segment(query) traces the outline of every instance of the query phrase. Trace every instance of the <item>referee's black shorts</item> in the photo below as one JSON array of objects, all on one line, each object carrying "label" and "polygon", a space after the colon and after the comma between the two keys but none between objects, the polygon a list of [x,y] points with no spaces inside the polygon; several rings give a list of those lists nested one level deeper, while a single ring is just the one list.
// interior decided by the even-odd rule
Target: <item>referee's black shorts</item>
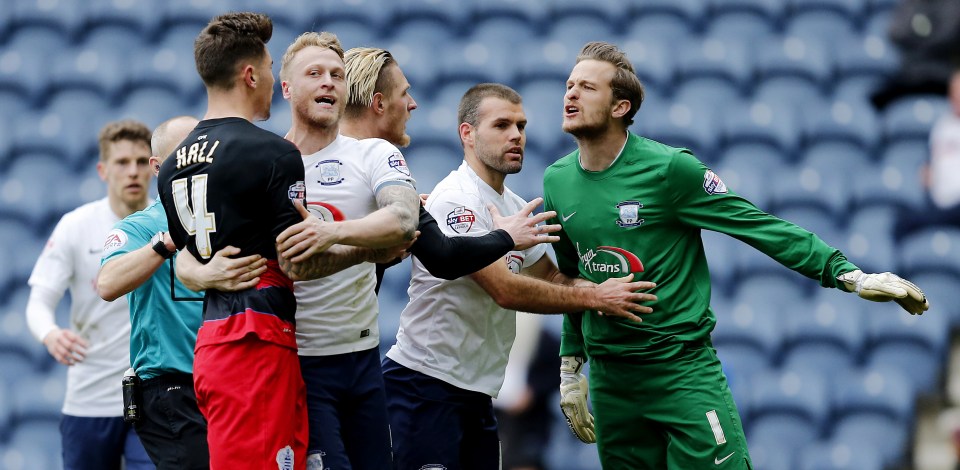
[{"label": "referee's black shorts", "polygon": [[159,470],[171,469],[209,469],[209,454],[207,440],[207,424],[198,407],[191,374],[171,373],[144,380],[142,384],[142,415],[135,428],[149,456]]}]

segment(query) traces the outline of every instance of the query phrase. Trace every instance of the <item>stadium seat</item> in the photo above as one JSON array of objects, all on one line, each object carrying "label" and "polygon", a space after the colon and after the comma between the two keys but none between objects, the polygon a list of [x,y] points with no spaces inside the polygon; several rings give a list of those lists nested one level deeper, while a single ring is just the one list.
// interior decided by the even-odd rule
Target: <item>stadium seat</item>
[{"label": "stadium seat", "polygon": [[784,13],[786,2],[779,0],[710,0],[709,5],[710,13],[712,21],[727,14],[740,13],[749,13],[760,17],[772,24],[776,24]]},{"label": "stadium seat", "polygon": [[935,121],[942,113],[947,112],[948,104],[944,97],[935,95],[915,95],[900,98],[889,104],[885,109],[882,123],[885,137],[888,142],[892,142],[903,139],[927,140]]},{"label": "stadium seat", "polygon": [[[853,365],[860,353],[865,341],[863,331],[865,327],[859,303],[864,301],[854,298],[850,302],[836,301],[840,297],[848,294],[823,290],[817,292],[815,303],[811,305],[809,302],[799,305],[784,307],[791,312],[786,315],[785,353],[789,354],[795,349],[817,344],[833,346],[850,361],[847,365]],[[837,295],[827,297],[825,291]],[[845,360],[843,356],[838,356],[837,360]],[[812,353],[814,349],[807,349]]]},{"label": "stadium seat", "polygon": [[775,148],[761,144],[736,144],[728,146],[720,155],[718,163],[711,166],[721,176],[728,189],[746,198],[763,210],[771,211],[771,189],[766,180],[772,175],[778,173],[785,164],[788,158]]},{"label": "stadium seat", "polygon": [[676,49],[677,65],[677,73],[686,86],[691,80],[699,78],[709,78],[727,81],[738,94],[749,83],[752,76],[751,64],[747,56],[747,49],[743,43],[722,40],[715,37],[709,37],[702,40],[691,40],[680,43]]},{"label": "stadium seat", "polygon": [[632,130],[652,139],[670,146],[689,149],[696,155],[710,156],[715,154],[719,148],[720,136],[716,109],[710,106],[693,101],[683,102],[677,101],[662,111],[651,109],[641,110],[637,115]]},{"label": "stadium seat", "polygon": [[830,56],[822,43],[814,40],[786,36],[777,39],[759,44],[756,51],[756,68],[759,78],[764,79],[780,76],[794,76],[802,78],[816,85],[823,87],[831,82],[833,75],[833,65]]},{"label": "stadium seat", "polygon": [[765,41],[776,35],[776,21],[768,19],[764,16],[747,11],[736,10],[723,13],[717,13],[706,26],[705,36],[717,39],[725,43],[731,42],[748,43]]},{"label": "stadium seat", "polygon": [[[319,32],[324,31],[333,32],[337,37],[345,51],[355,47],[383,47],[382,42],[377,30],[370,27],[363,22],[351,19],[340,19],[334,20],[318,19],[310,30]],[[291,38],[289,42],[278,42],[277,46],[281,46],[281,50],[285,52],[286,49],[299,34]],[[414,21],[421,27],[426,27],[421,20]],[[276,63],[282,55],[282,53],[275,60]]]},{"label": "stadium seat", "polygon": [[793,110],[760,100],[750,102],[742,102],[725,110],[722,125],[723,138],[727,145],[749,143],[760,143],[773,146],[783,154],[790,155],[798,150],[801,139],[799,128],[799,122]]},{"label": "stadium seat", "polygon": [[864,445],[874,446],[879,452],[884,468],[894,468],[902,463],[908,442],[909,424],[882,415],[870,414],[868,415],[855,415],[839,420],[835,425],[831,438],[831,442],[846,445],[852,448]]},{"label": "stadium seat", "polygon": [[398,2],[385,2],[378,0],[353,0],[346,2],[306,2],[307,7],[303,17],[312,13],[312,17],[306,26],[307,30],[316,30],[317,25],[323,24],[329,21],[349,20],[362,22],[370,27],[374,31],[385,31],[392,27],[394,20],[399,19],[397,14]]},{"label": "stadium seat", "polygon": [[783,430],[785,439],[791,433],[796,433],[795,439],[787,439],[783,442],[801,443],[806,438],[815,438],[821,434],[821,429],[829,416],[830,408],[830,388],[821,373],[804,369],[790,370],[781,369],[755,375],[752,380],[751,417],[753,434],[757,432],[757,427],[766,418],[776,418],[784,423],[792,423],[796,425]]},{"label": "stadium seat", "polygon": [[441,79],[445,81],[455,80],[472,81],[479,83],[495,82],[510,85],[515,85],[516,67],[512,52],[509,47],[497,47],[498,43],[489,43],[472,39],[467,39],[462,41],[446,41],[436,43],[441,65]]},{"label": "stadium seat", "polygon": [[27,376],[16,382],[13,389],[13,401],[19,421],[30,420],[44,420],[59,421],[61,407],[63,402],[66,384],[66,368],[59,368],[48,374],[39,373]]},{"label": "stadium seat", "polygon": [[63,466],[61,455],[61,440],[58,421],[43,420],[19,424],[1,458],[6,470],[30,470],[34,469],[61,470]]},{"label": "stadium seat", "polygon": [[234,10],[234,6],[230,4],[229,0],[206,0],[202,1],[192,0],[169,0],[161,3],[161,9],[159,13],[162,17],[161,27],[165,28],[173,26],[193,25],[198,31],[207,25],[212,18]]},{"label": "stadium seat", "polygon": [[563,115],[565,84],[561,82],[542,80],[525,82],[518,90],[523,100],[523,107],[528,122],[525,131],[527,139],[527,149],[543,155],[552,161],[562,153],[568,153],[570,148],[570,137],[561,130]]},{"label": "stadium seat", "polygon": [[[276,28],[280,26],[286,28],[295,29],[298,33],[312,30],[314,18],[317,17],[322,8],[322,3],[309,0],[230,0],[238,4],[233,10],[240,11],[252,11],[261,12],[268,15],[274,23],[274,37],[268,44],[268,48],[276,39]],[[369,10],[369,15],[375,15],[382,14],[382,8]],[[342,2],[344,9],[350,9],[350,4],[358,2]],[[289,43],[283,45],[284,50]],[[272,47],[270,54],[274,55]]]},{"label": "stadium seat", "polygon": [[793,468],[794,455],[798,450],[791,442],[783,442],[776,438],[767,438],[761,434],[751,433],[748,436],[747,442],[752,463],[754,468],[763,469],[782,469],[784,470]]},{"label": "stadium seat", "polygon": [[870,104],[864,101],[854,101],[839,99],[820,107],[813,107],[804,115],[805,121],[805,132],[807,140],[812,144],[817,144],[827,142],[845,142],[854,144],[865,150],[872,150],[876,148],[881,139],[881,127],[874,110]]},{"label": "stadium seat", "polygon": [[623,35],[624,40],[634,40],[642,43],[651,42],[660,42],[673,43],[684,40],[695,34],[691,29],[691,25],[686,19],[667,12],[661,12],[641,15],[626,23]]},{"label": "stadium seat", "polygon": [[39,227],[76,206],[75,179],[73,170],[65,164],[63,158],[46,152],[31,152],[22,154],[13,164],[3,180],[3,196],[6,206],[33,227]]},{"label": "stadium seat", "polygon": [[857,20],[866,12],[868,0],[789,0],[788,7],[793,14],[816,11],[829,12],[833,12],[844,16],[852,22]]},{"label": "stadium seat", "polygon": [[880,444],[871,444],[867,443],[857,444],[835,443],[828,441],[819,441],[803,447],[798,453],[798,470],[883,470],[883,462],[880,456]]},{"label": "stadium seat", "polygon": [[[25,305],[14,305],[12,301],[0,313],[0,352],[14,355],[22,361],[34,368],[41,368],[49,355],[45,347],[33,337],[27,326],[25,314]],[[11,299],[19,304],[20,299]],[[15,377],[11,375],[7,379],[14,379]],[[4,363],[5,368],[10,363]]]},{"label": "stadium seat", "polygon": [[481,19],[500,17],[509,17],[521,19],[527,23],[529,29],[542,33],[548,17],[550,3],[546,0],[517,1],[513,0],[486,0],[482,1],[470,2],[471,16],[474,21]]},{"label": "stadium seat", "polygon": [[524,44],[537,40],[536,33],[527,21],[517,17],[505,16],[496,16],[489,18],[478,18],[473,22],[468,39],[492,45],[497,44],[509,45]]},{"label": "stadium seat", "polygon": [[108,103],[120,92],[123,85],[127,82],[128,68],[128,58],[121,55],[116,48],[98,48],[81,46],[76,48],[67,48],[52,55],[50,89],[51,93],[77,89],[94,91],[100,95],[103,102]]},{"label": "stadium seat", "polygon": [[[791,199],[785,198],[782,193],[775,193],[776,209],[773,214],[778,217],[794,224],[814,234],[829,245],[836,246],[844,241],[844,232],[840,229],[841,223],[835,212],[831,212],[827,205],[828,201],[813,198],[808,194]],[[794,186],[793,182],[784,184],[789,188],[784,193],[789,193],[790,188],[796,191],[803,191]],[[841,192],[829,192],[834,197],[840,197]],[[778,184],[784,181],[777,179],[774,184]]]},{"label": "stadium seat", "polygon": [[[851,157],[846,161],[834,163],[827,159],[814,158],[821,156],[827,157],[837,155],[825,149],[823,154],[810,154],[791,168],[774,175],[772,179],[774,183],[771,191],[776,214],[782,218],[789,219],[783,212],[787,209],[798,206],[813,207],[826,212],[827,217],[835,222],[829,227],[825,227],[814,219],[808,218],[805,222],[814,222],[807,229],[826,238],[828,233],[819,233],[817,229],[821,227],[835,233],[843,221],[842,217],[846,215],[851,198],[849,188],[853,174],[844,174],[841,170],[848,168],[856,172],[865,167]],[[829,241],[837,244],[841,238],[835,237]],[[831,236],[839,234],[829,232]]]},{"label": "stadium seat", "polygon": [[856,368],[856,358],[840,347],[833,343],[812,341],[806,341],[797,343],[785,351],[782,364],[783,368],[789,370],[806,370],[815,371],[831,377],[849,373]]},{"label": "stadium seat", "polygon": [[876,272],[893,271],[898,269],[897,249],[893,237],[893,226],[896,216],[896,211],[892,207],[883,205],[875,205],[858,209],[848,220],[846,240],[838,246],[844,253],[860,267],[867,272]]},{"label": "stadium seat", "polygon": [[608,41],[617,42],[618,37],[608,24],[599,19],[587,17],[582,19],[574,18],[564,18],[552,23],[550,28],[540,41],[535,41],[529,44],[519,46],[524,49],[521,55],[525,60],[518,62],[520,79],[525,81],[544,78],[558,80],[565,82],[575,62],[576,56],[586,43],[592,41]]},{"label": "stadium seat", "polygon": [[795,12],[790,15],[785,28],[784,35],[811,40],[818,40],[833,45],[838,48],[843,48],[848,43],[855,41],[860,36],[854,20],[842,13],[828,10],[810,10],[806,11]]},{"label": "stadium seat", "polygon": [[133,64],[131,68],[129,87],[152,86],[162,86],[176,92],[185,99],[204,99],[204,88],[196,69],[193,51],[193,44],[201,29],[195,25],[187,25],[167,29],[163,37],[154,45],[146,47],[138,53],[133,54]]},{"label": "stadium seat", "polygon": [[[925,394],[935,393],[940,388],[940,369],[944,359],[942,355],[932,353],[928,346],[913,342],[889,341],[875,345],[871,350],[865,364],[866,368],[893,367],[909,378],[916,391]],[[888,312],[875,312],[879,315],[894,315],[899,314],[906,315],[906,313],[886,311]],[[945,326],[946,320],[940,324]]]},{"label": "stadium seat", "polygon": [[469,82],[456,81],[445,83],[435,91],[435,95],[430,99],[421,99],[417,93],[420,88],[411,89],[420,106],[412,115],[411,119],[407,122],[408,133],[412,136],[414,145],[427,144],[438,144],[447,145],[462,157],[462,148],[458,132],[457,115],[460,100],[465,92],[477,82]]},{"label": "stadium seat", "polygon": [[456,170],[462,161],[463,155],[462,150],[456,150],[450,146],[439,144],[426,144],[415,139],[413,144],[404,151],[412,174],[416,180],[418,192],[423,193],[430,193],[436,185],[452,171]]},{"label": "stadium seat", "polygon": [[[818,426],[811,423],[805,418],[789,413],[766,413],[764,416],[751,417],[747,426],[747,443],[752,442],[758,436],[764,436],[766,441],[784,443],[784,447],[789,448],[787,455],[793,454],[801,447],[820,438],[822,434]],[[767,467],[770,468],[793,468],[789,467]],[[791,461],[792,459],[784,458]]]},{"label": "stadium seat", "polygon": [[150,86],[136,87],[127,94],[117,112],[118,117],[137,120],[147,125],[151,130],[164,121],[173,117],[185,114],[188,108],[180,95],[165,88]]},{"label": "stadium seat", "polygon": [[18,1],[7,7],[13,9],[13,23],[19,27],[28,26],[42,26],[54,28],[68,35],[74,35],[80,30],[84,22],[83,2],[78,2],[67,0],[51,0],[47,1]]},{"label": "stadium seat", "polygon": [[836,67],[838,76],[842,78],[853,77],[873,77],[882,78],[894,75],[899,65],[898,54],[893,44],[884,36],[870,34],[856,37],[854,41],[847,41],[843,47],[839,47],[834,50]]},{"label": "stadium seat", "polygon": [[155,35],[163,18],[159,5],[146,7],[141,3],[123,0],[90,0],[83,2],[85,9],[86,25],[90,28],[95,28],[106,25],[119,25],[142,33],[144,37],[151,38]]},{"label": "stadium seat", "polygon": [[893,207],[900,207],[907,210],[925,210],[928,204],[926,193],[922,185],[920,174],[921,167],[928,160],[925,141],[916,140],[914,141],[902,141],[885,146],[885,150],[880,159],[880,164],[866,167],[860,175],[853,180],[853,199],[855,206],[860,208],[877,205],[887,205]]},{"label": "stadium seat", "polygon": [[939,314],[948,316],[952,328],[960,327],[960,292],[957,288],[960,284],[960,277],[948,272],[930,271],[910,275],[910,281],[921,287],[929,300]]},{"label": "stadium seat", "polygon": [[738,312],[734,313],[733,318],[720,318],[719,312],[717,324],[712,336],[713,344],[728,376],[732,388],[743,393],[734,393],[738,403],[746,405],[741,407],[741,414],[748,408],[750,387],[745,385],[754,375],[768,370],[771,366],[768,356],[764,350],[760,349],[752,338],[746,338],[746,335],[761,332],[759,328],[753,330],[747,329],[742,329],[741,325],[737,325],[735,318],[743,315],[744,311],[753,311],[746,309],[742,309]]},{"label": "stadium seat", "polygon": [[707,6],[707,2],[699,0],[646,0],[642,2],[629,3],[627,8],[628,14],[632,17],[641,17],[645,15],[660,14],[669,14],[684,20],[691,26],[691,30],[695,31],[700,29],[701,23],[705,21],[708,13]]},{"label": "stadium seat", "polygon": [[[117,118],[109,104],[96,92],[81,89],[79,90],[66,90],[51,96],[44,116],[40,122],[40,132],[42,132],[48,121],[60,120],[60,130],[54,142],[47,142],[52,148],[60,147],[57,151],[63,155],[67,165],[77,168],[86,154],[98,151],[97,136],[103,125]],[[28,149],[34,145],[29,134],[18,134],[18,149]],[[29,125],[20,131],[31,131],[38,128]],[[37,149],[44,148],[37,145]]]},{"label": "stadium seat", "polygon": [[895,368],[867,368],[852,374],[839,374],[834,376],[834,419],[838,420],[848,416],[877,414],[899,421],[905,426],[912,425],[914,410],[914,393],[913,386],[908,377]]},{"label": "stadium seat", "polygon": [[392,20],[394,23],[426,18],[435,20],[447,24],[456,31],[466,31],[469,24],[470,14],[469,10],[456,2],[447,2],[435,0],[398,0],[393,2],[394,8]]},{"label": "stadium seat", "polygon": [[[892,9],[885,9],[887,8],[878,10],[874,9],[866,18],[864,22],[863,29],[864,34],[870,35],[887,37],[889,35],[889,31],[892,14]],[[881,1],[899,1],[897,0],[873,0],[874,2]]]},{"label": "stadium seat", "polygon": [[[258,121],[255,124],[278,135],[283,136],[287,134],[291,127],[292,119],[291,110],[289,102],[283,98],[278,92],[274,96],[271,108],[271,117],[266,121]],[[196,110],[192,113],[185,113],[200,118],[204,110]]]},{"label": "stadium seat", "polygon": [[960,274],[960,228],[945,225],[943,226],[932,226],[906,235],[900,243],[900,260],[899,265],[905,274],[914,274],[924,272],[946,272],[954,274]]},{"label": "stadium seat", "polygon": [[588,2],[584,2],[577,0],[553,0],[550,4],[549,8],[550,22],[566,17],[584,18],[585,17],[594,17],[607,22],[607,23],[620,26],[625,19],[623,2],[616,0],[599,0]]},{"label": "stadium seat", "polygon": [[50,79],[48,70],[50,57],[44,54],[39,54],[35,51],[59,51],[67,48],[69,39],[66,34],[50,27],[40,26],[31,26],[17,29],[0,51],[0,88],[11,90],[21,93],[31,101],[40,102],[47,90]]},{"label": "stadium seat", "polygon": [[885,78],[878,76],[859,76],[839,75],[834,83],[832,96],[838,100],[860,101],[861,102],[868,101],[875,90],[879,89],[884,82]]}]

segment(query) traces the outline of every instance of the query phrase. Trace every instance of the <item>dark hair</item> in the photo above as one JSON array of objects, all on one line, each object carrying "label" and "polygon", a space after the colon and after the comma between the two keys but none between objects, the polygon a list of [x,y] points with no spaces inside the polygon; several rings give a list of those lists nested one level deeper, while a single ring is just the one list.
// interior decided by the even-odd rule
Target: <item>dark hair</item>
[{"label": "dark hair", "polygon": [[482,83],[472,87],[465,93],[460,102],[458,109],[458,124],[463,123],[468,123],[475,127],[478,124],[480,104],[484,98],[493,97],[502,99],[514,104],[518,104],[522,103],[522,98],[516,91],[506,85],[495,83]]},{"label": "dark hair", "polygon": [[636,74],[634,68],[624,52],[614,45],[606,42],[589,42],[581,50],[576,59],[576,63],[586,60],[596,60],[610,63],[616,67],[616,73],[611,83],[614,100],[629,100],[631,109],[622,117],[626,126],[630,126],[633,122],[633,118],[639,109],[644,99],[644,88]]},{"label": "dark hair", "polygon": [[266,43],[271,39],[273,27],[271,19],[263,14],[247,12],[234,12],[215,17],[200,33],[194,43],[194,51],[197,70],[207,88],[233,89],[237,66],[241,61],[262,59],[266,52]]},{"label": "dark hair", "polygon": [[143,143],[149,148],[151,144],[151,130],[144,124],[135,120],[121,120],[108,123],[99,131],[98,140],[101,161],[107,160],[107,151],[109,144],[120,141],[126,140]]}]

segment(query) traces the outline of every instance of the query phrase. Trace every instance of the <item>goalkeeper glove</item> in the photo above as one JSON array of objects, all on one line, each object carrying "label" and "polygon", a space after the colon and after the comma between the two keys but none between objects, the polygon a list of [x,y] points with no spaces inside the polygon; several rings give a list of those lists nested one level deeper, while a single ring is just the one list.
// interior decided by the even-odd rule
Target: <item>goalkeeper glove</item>
[{"label": "goalkeeper glove", "polygon": [[888,272],[876,274],[867,274],[858,269],[841,275],[837,278],[849,291],[857,293],[860,297],[871,301],[882,302],[893,300],[911,314],[920,314],[929,309],[929,304],[922,290],[912,283],[894,274]]},{"label": "goalkeeper glove", "polygon": [[570,428],[579,440],[585,443],[595,443],[594,420],[587,407],[588,389],[587,378],[580,371],[585,361],[581,357],[565,356],[561,359],[560,376],[561,380],[560,389],[561,395],[560,406]]}]

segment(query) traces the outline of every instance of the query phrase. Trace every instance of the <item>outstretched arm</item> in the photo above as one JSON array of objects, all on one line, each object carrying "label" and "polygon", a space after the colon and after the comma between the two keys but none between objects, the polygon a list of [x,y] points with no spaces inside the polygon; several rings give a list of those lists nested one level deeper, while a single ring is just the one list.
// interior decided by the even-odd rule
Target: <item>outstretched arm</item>
[{"label": "outstretched arm", "polygon": [[[152,243],[148,243],[140,248],[107,260],[100,268],[97,278],[97,293],[104,300],[110,302],[136,289],[149,279],[167,259],[153,249]],[[157,235],[163,236],[162,241],[169,252],[175,252],[176,248],[168,232],[161,232]]]}]

